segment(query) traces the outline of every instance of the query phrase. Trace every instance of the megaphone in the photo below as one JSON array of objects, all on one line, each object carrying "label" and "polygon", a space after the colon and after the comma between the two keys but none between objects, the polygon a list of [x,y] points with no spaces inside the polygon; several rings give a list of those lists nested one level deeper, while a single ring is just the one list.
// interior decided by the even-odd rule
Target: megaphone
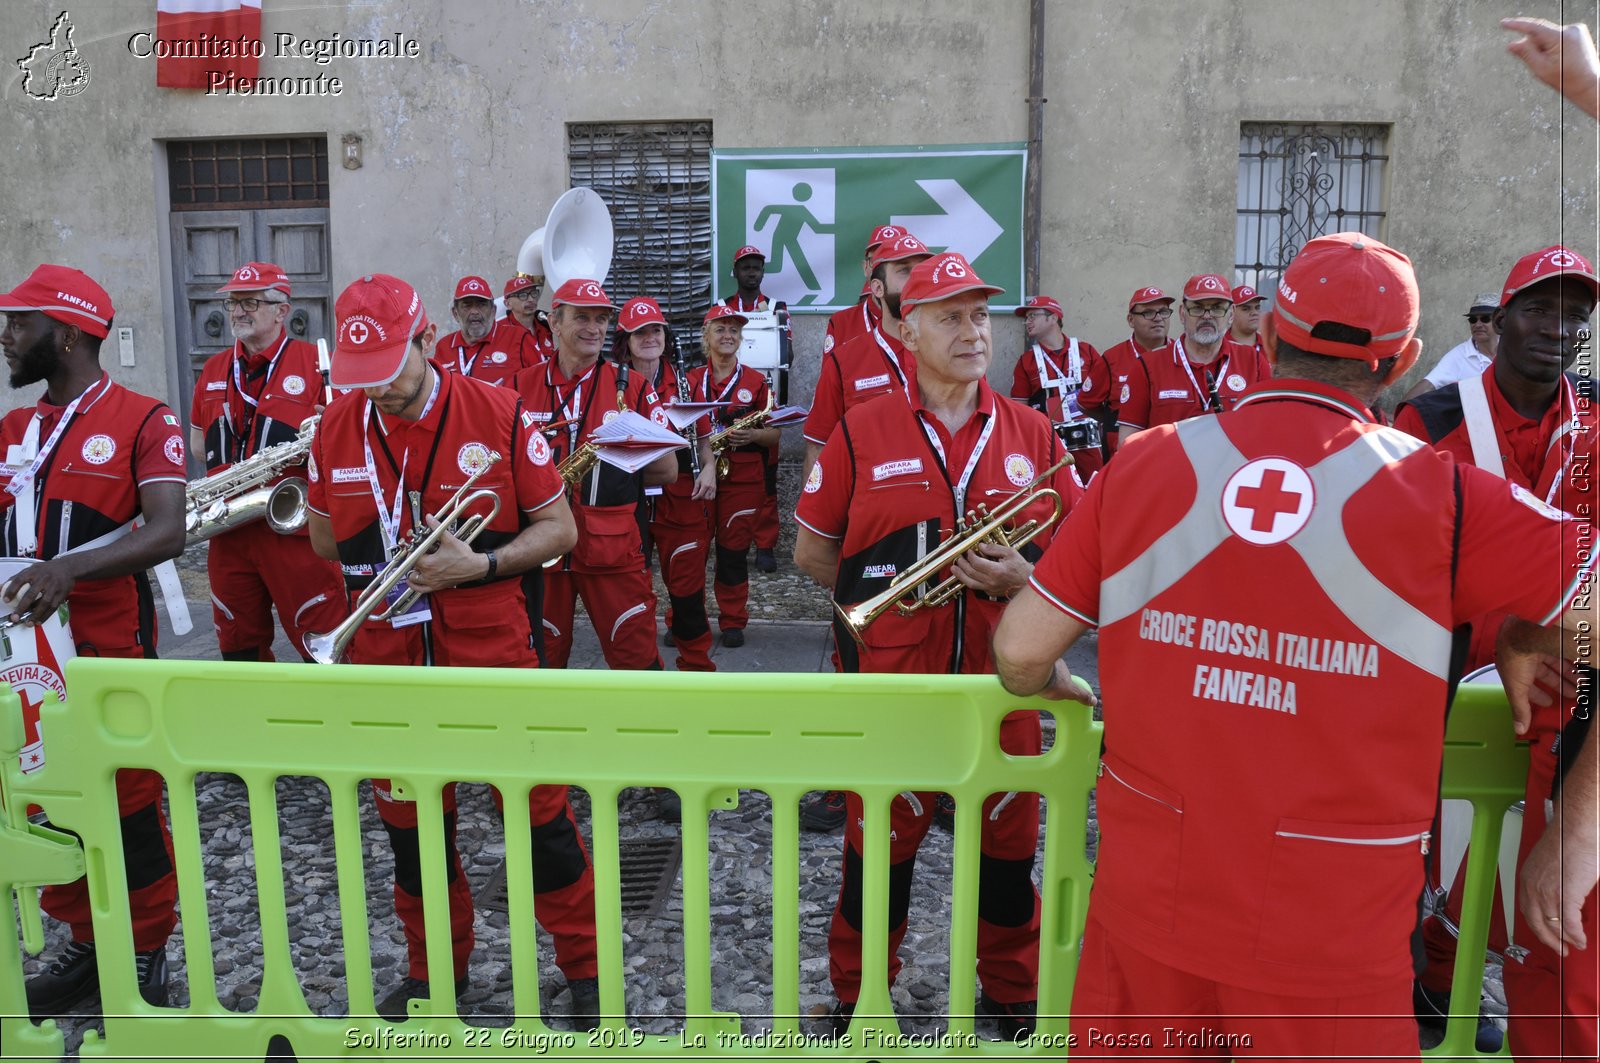
[{"label": "megaphone", "polygon": [[531,233],[522,244],[517,257],[517,272],[545,278],[540,306],[548,311],[551,294],[567,281],[576,278],[591,279],[603,284],[609,272],[614,248],[614,234],[610,213],[600,195],[591,188],[575,187],[563,194],[552,207],[543,226]]}]

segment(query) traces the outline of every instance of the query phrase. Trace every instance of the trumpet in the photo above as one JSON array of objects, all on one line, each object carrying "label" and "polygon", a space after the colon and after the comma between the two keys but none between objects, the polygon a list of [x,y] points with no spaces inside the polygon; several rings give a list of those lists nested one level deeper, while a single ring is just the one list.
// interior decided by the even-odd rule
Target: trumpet
[{"label": "trumpet", "polygon": [[321,415],[313,415],[301,423],[297,438],[262,449],[252,457],[187,485],[185,507],[186,545],[193,545],[227,530],[264,518],[276,533],[289,534],[303,527],[307,520],[306,497],[308,485],[303,477],[290,477],[267,487],[283,470],[305,462]]},{"label": "trumpet", "polygon": [[759,428],[774,409],[774,392],[769,387],[766,404],[762,409],[753,411],[737,419],[724,428],[712,433],[707,439],[712,455],[716,462],[718,479],[726,478],[731,470],[731,462],[725,452],[731,443],[730,436],[737,431]]},{"label": "trumpet", "polygon": [[[892,607],[902,615],[909,615],[924,607],[938,607],[950,602],[966,588],[953,573],[919,597],[915,590],[984,542],[1018,549],[1058,521],[1065,507],[1057,491],[1040,486],[1063,467],[1073,462],[1069,454],[1018,491],[1010,495],[993,511],[982,504],[959,520],[949,539],[915,562],[878,595],[846,608],[835,602],[837,616],[858,644],[863,645],[862,630]],[[1030,519],[1018,526],[1007,528],[1030,505],[1045,498],[1053,503],[1053,512],[1045,519]]]},{"label": "trumpet", "polygon": [[[498,494],[490,489],[473,490],[475,483],[503,456],[491,450],[485,465],[473,473],[433,515],[438,525],[429,531],[421,524],[414,526],[398,546],[395,555],[354,603],[351,613],[338,627],[325,634],[308,634],[305,639],[306,650],[317,663],[332,664],[343,661],[349,645],[362,624],[370,620],[386,620],[404,613],[412,607],[421,592],[409,587],[388,606],[380,608],[389,595],[408,577],[422,557],[431,552],[448,533],[469,545],[498,514],[501,506]],[[490,509],[463,518],[469,510],[485,499],[489,501]]]}]

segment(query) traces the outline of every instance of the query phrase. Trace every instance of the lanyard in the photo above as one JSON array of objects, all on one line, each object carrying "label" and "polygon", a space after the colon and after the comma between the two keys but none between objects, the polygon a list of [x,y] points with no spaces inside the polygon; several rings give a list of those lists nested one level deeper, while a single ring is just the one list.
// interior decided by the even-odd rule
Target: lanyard
[{"label": "lanyard", "polygon": [[[226,419],[234,431],[237,451],[236,460],[245,459],[259,400],[245,390],[241,370],[242,356],[242,344],[236,341],[231,367],[231,379],[233,387],[248,408],[248,413],[242,426],[234,424],[231,409],[225,404],[224,411]],[[270,383],[277,364],[289,341],[286,330],[277,349],[268,361],[259,391],[264,391]]]},{"label": "lanyard", "polygon": [[713,398],[711,394],[713,367],[708,363],[705,367],[705,371],[702,381],[702,402],[721,402],[727,400],[727,396],[732,392],[742,376],[741,367],[737,366],[730,375],[726,384],[722,386],[718,395]]},{"label": "lanyard", "polygon": [[[970,480],[993,432],[997,418],[992,415],[986,418],[984,426],[974,446],[966,464],[957,482],[950,484],[955,504],[955,518],[959,523],[966,511],[966,498]],[[936,429],[927,422],[922,413],[917,411],[918,421],[928,439],[948,483],[949,479],[948,459]]]},{"label": "lanyard", "polygon": [[466,355],[464,345],[460,343],[456,344],[457,360],[457,365],[460,375],[470,377],[473,369],[484,348],[493,334],[492,329],[490,334],[473,346],[477,349],[469,361]]},{"label": "lanyard", "polygon": [[[110,379],[103,372],[101,378],[87,388],[66,407],[57,425],[42,448],[37,451],[28,467],[15,475],[5,489],[17,499],[17,540],[19,552],[26,556],[33,556],[37,546],[37,509],[39,504],[35,481],[39,471],[53,454],[82,401]],[[23,449],[37,445],[42,423],[41,415],[36,411],[22,442]]]},{"label": "lanyard", "polygon": [[[551,416],[553,420],[566,419],[568,438],[567,456],[576,450],[578,437],[583,428],[583,421],[587,418],[588,406],[583,400],[583,385],[592,379],[600,363],[594,365],[574,382],[570,398],[564,401],[559,387],[555,384],[553,376],[555,363],[553,359],[546,367],[546,381],[552,396]],[[591,404],[599,386],[597,381],[592,389],[588,400]]]},{"label": "lanyard", "polygon": [[901,365],[898,357],[888,342],[881,329],[873,328],[871,332],[875,340],[883,352],[892,370],[909,396],[909,383],[908,378]]},{"label": "lanyard", "polygon": [[[406,492],[406,471],[409,461],[409,441],[400,463],[397,467],[385,441],[383,445],[391,466],[397,472],[397,485],[392,508],[384,501],[371,444],[370,426],[373,404],[369,398],[363,410],[363,444],[366,474],[373,497],[384,542],[386,559],[392,559],[399,540],[399,527],[401,522],[402,502]],[[422,477],[424,487],[429,478],[439,442],[443,434],[443,412],[441,422]],[[442,385],[442,376],[436,373],[433,389],[418,419],[426,416],[438,399]]]},{"label": "lanyard", "polygon": [[1184,368],[1195,391],[1210,412],[1221,412],[1221,404],[1217,389],[1217,385],[1226,375],[1231,359],[1231,355],[1222,360],[1220,369],[1214,381],[1209,368],[1201,368],[1206,381],[1206,387],[1202,389],[1197,380],[1180,336],[1174,342],[1174,355],[1179,364]]}]

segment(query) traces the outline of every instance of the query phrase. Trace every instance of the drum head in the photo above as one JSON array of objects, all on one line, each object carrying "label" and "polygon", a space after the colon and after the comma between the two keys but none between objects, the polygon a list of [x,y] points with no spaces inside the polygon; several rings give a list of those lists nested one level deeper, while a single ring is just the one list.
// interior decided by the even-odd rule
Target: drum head
[{"label": "drum head", "polygon": [[[20,757],[23,772],[37,771],[44,763],[44,751],[39,729],[39,712],[47,696],[53,693],[61,702],[67,700],[63,666],[75,655],[75,644],[62,609],[37,626],[9,626],[0,631],[0,682],[9,685],[20,696],[24,725],[24,743]],[[0,585],[40,561],[36,559],[0,557]]]}]

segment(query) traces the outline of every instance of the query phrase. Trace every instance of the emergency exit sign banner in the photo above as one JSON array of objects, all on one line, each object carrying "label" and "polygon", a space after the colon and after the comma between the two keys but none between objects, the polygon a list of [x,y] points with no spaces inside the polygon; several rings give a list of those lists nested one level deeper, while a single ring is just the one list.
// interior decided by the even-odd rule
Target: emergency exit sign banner
[{"label": "emergency exit sign banner", "polygon": [[1011,144],[860,148],[723,149],[713,151],[713,294],[732,292],[732,256],[741,246],[755,245],[767,255],[765,294],[795,310],[829,312],[855,304],[862,290],[862,251],[874,228],[885,223],[900,226],[937,251],[954,250],[966,256],[984,280],[1006,290],[993,301],[997,309],[1015,308],[1023,299],[1023,221],[1025,145]]}]

